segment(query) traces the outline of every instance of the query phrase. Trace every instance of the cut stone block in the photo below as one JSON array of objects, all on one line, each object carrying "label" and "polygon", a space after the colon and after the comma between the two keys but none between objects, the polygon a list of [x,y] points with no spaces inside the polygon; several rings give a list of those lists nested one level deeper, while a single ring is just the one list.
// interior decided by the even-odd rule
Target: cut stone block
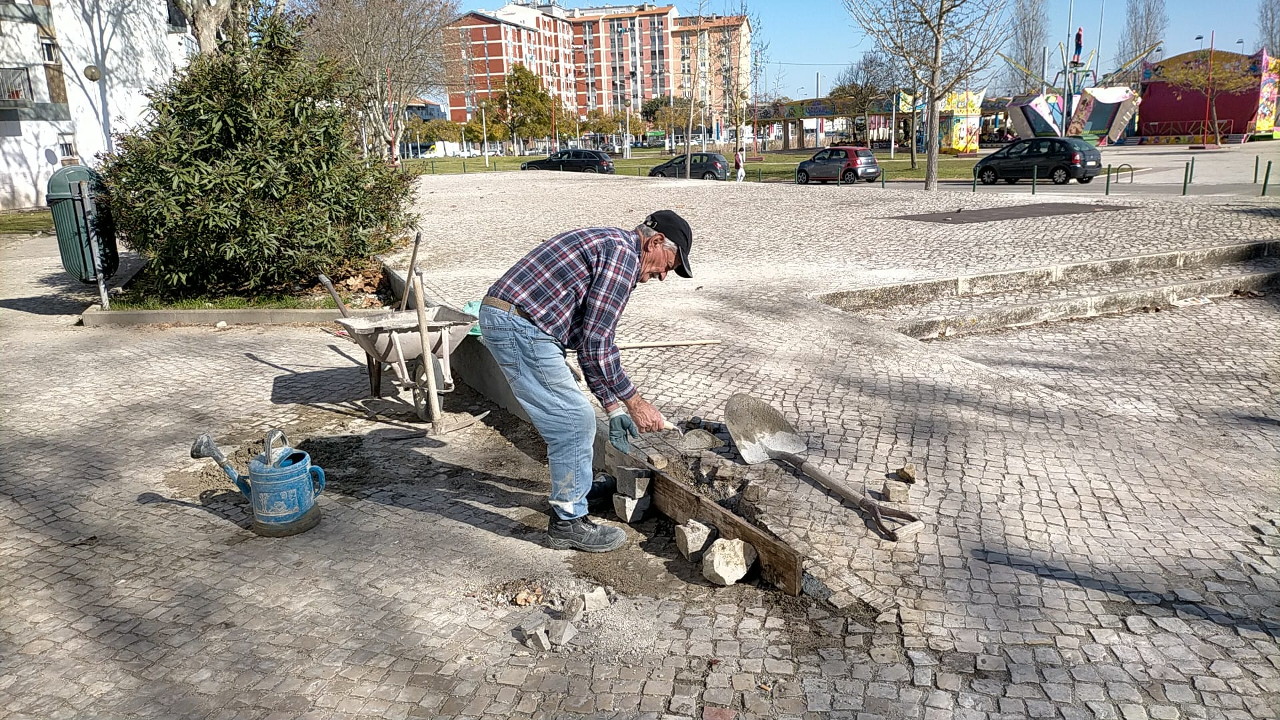
[{"label": "cut stone block", "polygon": [[552,646],[557,647],[562,647],[576,636],[577,631],[573,624],[565,620],[552,620],[547,627],[546,634]]},{"label": "cut stone block", "polygon": [[607,608],[610,604],[610,600],[606,591],[603,587],[597,587],[581,596],[584,603],[584,608],[586,612],[592,612]]},{"label": "cut stone block", "polygon": [[648,495],[637,499],[629,497],[623,494],[615,494],[613,500],[615,513],[623,522],[630,523],[640,522],[651,503],[651,499]]},{"label": "cut stone block", "polygon": [[917,479],[916,469],[914,464],[907,463],[896,471],[897,478],[902,482],[910,484],[915,483]]},{"label": "cut stone block", "polygon": [[526,636],[526,644],[531,648],[540,651],[546,652],[552,650],[552,644],[548,635],[546,626],[540,626],[532,633]]},{"label": "cut stone block", "polygon": [[585,610],[586,604],[583,596],[576,596],[567,605],[564,613],[565,619],[571,623],[576,623],[580,621]]},{"label": "cut stone block", "polygon": [[652,476],[647,468],[620,467],[617,470],[617,492],[630,498],[635,499],[643,498],[648,495]]},{"label": "cut stone block", "polygon": [[893,480],[885,480],[882,491],[885,498],[888,502],[897,503],[904,503],[909,501],[910,491],[910,486],[904,483]]},{"label": "cut stone block", "polygon": [[716,530],[695,520],[689,520],[686,524],[678,526],[675,530],[675,538],[679,552],[687,559],[693,562],[701,561],[704,554],[718,534]]},{"label": "cut stone block", "polygon": [[711,449],[723,446],[724,442],[711,433],[706,430],[700,429],[696,429],[686,432],[681,441],[681,449],[686,452],[693,453],[698,451]]},{"label": "cut stone block", "polygon": [[757,553],[754,547],[739,539],[728,540],[723,538],[714,541],[704,554],[702,568],[703,576],[711,582],[725,586],[732,585],[745,576],[757,558]]},{"label": "cut stone block", "polygon": [[656,469],[661,470],[665,469],[668,466],[669,462],[668,458],[664,455],[657,453],[649,453],[647,456],[647,462]]}]

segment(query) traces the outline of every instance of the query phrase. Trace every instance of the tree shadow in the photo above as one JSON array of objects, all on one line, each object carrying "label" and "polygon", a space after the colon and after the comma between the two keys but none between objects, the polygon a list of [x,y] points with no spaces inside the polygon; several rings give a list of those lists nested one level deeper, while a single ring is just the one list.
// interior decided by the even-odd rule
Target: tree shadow
[{"label": "tree shadow", "polygon": [[1234,613],[1204,601],[1182,601],[1167,593],[1159,593],[1143,588],[1100,579],[1071,569],[1029,556],[990,551],[983,548],[978,548],[970,550],[970,556],[976,560],[992,565],[1001,565],[1047,579],[1071,583],[1084,588],[1101,591],[1138,605],[1157,606],[1176,614],[1188,615],[1213,622],[1221,626],[1265,632],[1280,639],[1280,621],[1276,621]]}]

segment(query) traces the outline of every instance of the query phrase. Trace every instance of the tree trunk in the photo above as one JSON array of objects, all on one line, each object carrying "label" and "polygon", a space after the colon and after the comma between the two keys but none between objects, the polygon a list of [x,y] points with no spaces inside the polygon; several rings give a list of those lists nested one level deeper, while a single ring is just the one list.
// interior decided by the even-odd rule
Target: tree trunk
[{"label": "tree trunk", "polygon": [[217,32],[225,16],[214,12],[214,8],[209,8],[190,19],[193,34],[196,40],[200,54],[211,54],[217,52],[218,48]]},{"label": "tree trunk", "polygon": [[911,116],[908,122],[909,128],[910,166],[912,170],[918,169],[917,147],[918,119],[919,114],[916,108],[920,94],[919,87],[913,88]]},{"label": "tree trunk", "polygon": [[943,57],[943,37],[942,32],[946,17],[946,0],[940,0],[934,33],[933,61],[930,70],[930,82],[928,90],[928,120],[926,134],[926,158],[925,189],[931,191],[938,190],[938,144],[937,139],[939,134],[940,112],[938,90],[941,84],[941,77]]}]

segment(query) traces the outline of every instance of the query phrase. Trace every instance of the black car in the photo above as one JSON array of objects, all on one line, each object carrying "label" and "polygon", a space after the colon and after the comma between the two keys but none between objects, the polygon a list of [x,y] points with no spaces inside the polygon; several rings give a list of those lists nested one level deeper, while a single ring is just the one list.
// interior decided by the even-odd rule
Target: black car
[{"label": "black car", "polygon": [[616,173],[614,164],[608,155],[602,151],[592,150],[573,149],[559,151],[544,159],[525,162],[521,164],[521,170],[550,170],[610,174]]},{"label": "black car", "polygon": [[718,153],[699,153],[681,155],[651,169],[648,173],[650,177],[671,177],[682,178],[686,177],[686,158],[692,158],[688,177],[712,180],[727,180],[729,171],[729,164],[725,157]]},{"label": "black car", "polygon": [[1030,138],[1017,141],[983,158],[974,167],[975,176],[985,185],[991,185],[1002,179],[1011,185],[1021,179],[1048,179],[1058,185],[1067,184],[1072,178],[1083,184],[1091,182],[1093,177],[1101,173],[1101,154],[1097,148],[1078,138]]}]

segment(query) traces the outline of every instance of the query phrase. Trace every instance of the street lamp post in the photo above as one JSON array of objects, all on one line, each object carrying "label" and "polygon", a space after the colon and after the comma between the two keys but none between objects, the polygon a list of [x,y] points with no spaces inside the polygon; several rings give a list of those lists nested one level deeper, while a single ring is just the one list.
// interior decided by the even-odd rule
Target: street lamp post
[{"label": "street lamp post", "polygon": [[624,141],[625,144],[623,154],[624,159],[630,159],[631,155],[631,138],[629,126],[630,124],[630,108],[632,103],[630,99],[624,100],[625,124],[626,125]]},{"label": "street lamp post", "polygon": [[487,133],[487,122],[486,113],[487,101],[482,101],[480,104],[482,119],[482,135],[483,151],[485,166],[489,168],[489,153]]},{"label": "street lamp post", "polygon": [[1203,42],[1204,36],[1202,35],[1197,35],[1194,39],[1200,43],[1199,46],[1199,50],[1203,51]]}]

